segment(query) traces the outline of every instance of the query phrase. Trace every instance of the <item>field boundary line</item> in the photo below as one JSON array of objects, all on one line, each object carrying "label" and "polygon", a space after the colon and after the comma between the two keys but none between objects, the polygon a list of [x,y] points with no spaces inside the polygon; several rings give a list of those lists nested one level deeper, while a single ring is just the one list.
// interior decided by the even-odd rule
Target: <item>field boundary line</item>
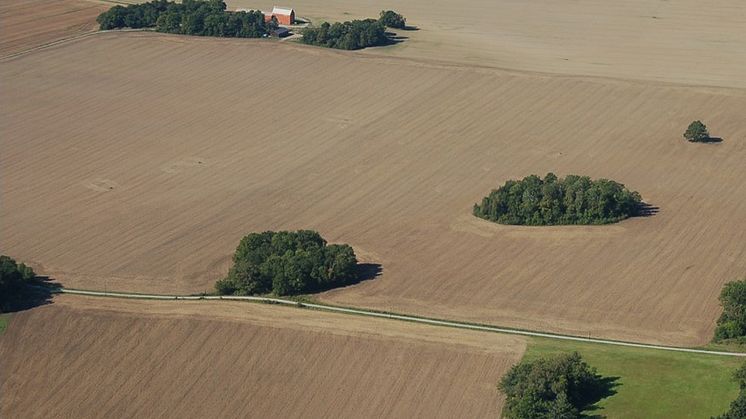
[{"label": "field boundary line", "polygon": [[8,60],[31,53],[62,44],[80,39],[100,34],[115,32],[151,32],[155,30],[147,28],[130,29],[105,30],[100,30],[96,29],[84,32],[78,34],[39,45],[20,51],[6,55],[0,57],[0,61]]},{"label": "field boundary line", "polygon": [[56,288],[54,292],[86,296],[131,299],[160,300],[176,301],[180,300],[191,301],[208,300],[245,301],[261,303],[277,304],[302,308],[308,308],[322,311],[389,319],[412,322],[416,323],[469,330],[571,341],[648,349],[721,356],[746,357],[746,353],[708,350],[633,342],[568,335],[479,324],[449,320],[428,318],[409,315],[356,308],[349,308],[317,303],[304,302],[270,297],[242,296],[190,295],[146,294],[61,288]]}]

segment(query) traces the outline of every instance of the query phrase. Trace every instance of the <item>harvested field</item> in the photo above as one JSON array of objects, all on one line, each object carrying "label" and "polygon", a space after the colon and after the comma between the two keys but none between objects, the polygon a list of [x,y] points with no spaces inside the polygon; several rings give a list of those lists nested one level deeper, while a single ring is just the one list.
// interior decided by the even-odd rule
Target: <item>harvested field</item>
[{"label": "harvested field", "polygon": [[106,3],[83,0],[9,0],[0,4],[0,56],[5,56],[39,46],[51,42],[98,29],[96,18],[99,14],[111,7],[112,3]]},{"label": "harvested field", "polygon": [[[401,57],[444,60],[474,65],[566,74],[604,76],[715,86],[746,87],[746,9],[742,0],[701,1],[697,0],[658,1],[644,0],[607,1],[589,0],[460,0],[384,0],[375,2],[359,0],[296,0],[291,3],[300,16],[308,17],[315,21],[340,21],[377,16],[382,9],[393,9],[401,12],[419,31],[399,31],[398,35],[408,37],[405,42],[393,48],[367,50],[371,54],[383,53]],[[230,8],[247,7],[266,9],[273,5],[271,1],[226,0]]]},{"label": "harvested field", "polygon": [[53,304],[16,314],[5,335],[0,338],[0,415],[4,418],[60,417],[401,417],[498,417],[503,401],[495,386],[504,372],[522,356],[526,343],[520,338],[329,314],[288,308],[236,303],[188,303],[129,301],[61,296]]},{"label": "harvested field", "polygon": [[[104,34],[0,63],[5,104],[0,111],[2,190],[0,250],[73,287],[153,292],[203,292],[228,270],[230,256],[244,233],[273,229],[313,228],[332,241],[351,243],[363,260],[383,265],[382,276],[320,297],[328,302],[558,332],[671,344],[695,345],[708,341],[719,313],[717,297],[723,283],[746,274],[746,144],[746,91],[567,77],[549,77],[382,58],[259,41],[188,38],[142,33]],[[612,178],[638,191],[661,212],[610,226],[529,228],[499,226],[470,216],[472,204],[507,179],[549,171]],[[692,119],[703,119],[722,144],[687,144],[680,135]]]}]

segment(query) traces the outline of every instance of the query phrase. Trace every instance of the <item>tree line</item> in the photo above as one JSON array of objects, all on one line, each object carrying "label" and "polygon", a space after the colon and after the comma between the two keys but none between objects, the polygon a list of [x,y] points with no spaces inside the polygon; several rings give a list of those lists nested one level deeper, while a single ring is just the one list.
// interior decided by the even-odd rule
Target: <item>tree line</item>
[{"label": "tree line", "polygon": [[355,50],[368,47],[388,45],[392,42],[386,32],[386,27],[406,29],[406,19],[401,15],[391,10],[381,11],[379,19],[369,19],[330,23],[324,22],[318,27],[307,27],[302,32],[302,42],[306,44],[345,50]]},{"label": "tree line", "polygon": [[549,172],[543,179],[533,174],[520,180],[509,180],[502,186],[494,190],[479,203],[474,205],[473,214],[478,217],[503,224],[520,225],[606,224],[616,222],[639,213],[642,202],[640,194],[629,190],[622,184],[606,179],[591,180],[588,176],[569,175],[563,179]]},{"label": "tree line", "polygon": [[300,230],[293,232],[285,231],[275,232],[251,233],[241,240],[233,256],[233,264],[227,276],[216,283],[216,291],[222,295],[249,295],[273,293],[280,296],[307,293],[351,283],[356,280],[357,259],[352,248],[345,244],[336,244],[328,245],[318,232],[307,230]]},{"label": "tree line", "polygon": [[718,320],[714,335],[714,342],[721,342],[728,341],[742,344],[746,344],[746,279],[726,283],[721,291],[719,298],[723,310]]},{"label": "tree line", "polygon": [[185,0],[180,3],[164,0],[155,0],[146,3],[123,6],[115,6],[98,16],[97,20],[102,30],[122,28],[145,28],[154,27],[156,31],[167,33],[203,36],[251,38],[263,37],[268,34],[269,29],[264,20],[264,16],[260,11],[240,12],[227,12],[225,2],[221,0]]}]

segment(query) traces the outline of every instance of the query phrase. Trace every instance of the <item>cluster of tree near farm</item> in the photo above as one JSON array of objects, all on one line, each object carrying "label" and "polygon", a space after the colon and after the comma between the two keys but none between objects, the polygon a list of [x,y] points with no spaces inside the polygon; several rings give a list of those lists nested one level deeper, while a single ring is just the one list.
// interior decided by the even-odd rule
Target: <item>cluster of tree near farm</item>
[{"label": "cluster of tree near farm", "polygon": [[592,180],[586,176],[570,175],[564,178],[559,178],[550,172],[543,179],[533,174],[518,181],[510,180],[484,198],[480,204],[475,204],[473,210],[475,216],[502,224],[525,225],[606,224],[616,222],[637,214],[642,203],[640,194],[628,190],[623,185],[613,181],[604,179]]},{"label": "cluster of tree near farm", "polygon": [[32,269],[22,263],[18,263],[13,259],[4,255],[0,255],[0,313],[10,311],[16,310],[24,306],[24,301],[29,293],[29,285],[35,284],[36,275]]},{"label": "cluster of tree near farm", "polygon": [[248,295],[272,293],[280,296],[307,293],[347,284],[356,281],[357,260],[352,248],[345,244],[328,245],[318,232],[307,230],[300,230],[295,232],[282,231],[276,232],[251,233],[242,239],[233,256],[233,264],[226,278],[216,282],[216,291],[222,295]]},{"label": "cluster of tree near farm", "polygon": [[[157,31],[167,33],[202,36],[256,38],[266,36],[275,24],[271,22],[265,23],[264,16],[261,11],[239,12],[227,12],[224,0],[185,0],[180,3],[166,0],[153,0],[146,3],[123,6],[118,5],[99,15],[97,20],[102,30],[125,28],[153,28]],[[340,23],[324,23],[318,27],[310,27],[303,30],[302,43],[338,49],[353,50],[374,46],[386,45],[391,42],[386,32],[386,27],[406,29],[406,19],[395,11],[388,10],[381,12],[379,19],[356,20]]]},{"label": "cluster of tree near farm", "polygon": [[379,19],[352,20],[341,23],[337,22],[332,24],[325,22],[318,27],[309,27],[302,31],[303,37],[301,41],[307,44],[337,49],[354,50],[370,47],[387,45],[391,42],[386,33],[386,27],[406,29],[406,19],[395,11],[388,10],[381,12]]},{"label": "cluster of tree near farm", "polygon": [[269,26],[264,20],[264,16],[260,11],[240,12],[227,12],[225,3],[221,0],[185,0],[180,3],[164,0],[154,0],[147,3],[129,5],[125,7],[121,6],[115,6],[98,16],[97,20],[102,30],[121,28],[143,28],[154,27],[156,31],[168,33],[204,36],[250,38],[258,38],[268,34]]},{"label": "cluster of tree near farm", "polygon": [[536,418],[541,419],[572,419],[584,417],[581,412],[610,393],[610,382],[597,373],[596,369],[588,365],[577,352],[538,359],[534,361],[523,361],[512,367],[502,379],[498,387],[507,396],[503,416],[510,419]]}]

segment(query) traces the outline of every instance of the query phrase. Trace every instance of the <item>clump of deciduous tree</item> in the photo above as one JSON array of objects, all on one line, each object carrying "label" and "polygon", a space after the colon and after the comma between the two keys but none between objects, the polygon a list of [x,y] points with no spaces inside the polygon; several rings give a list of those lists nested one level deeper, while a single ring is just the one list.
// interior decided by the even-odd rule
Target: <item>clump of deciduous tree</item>
[{"label": "clump of deciduous tree", "polygon": [[705,142],[711,139],[707,127],[701,121],[697,120],[691,123],[683,135],[685,139],[691,142]]},{"label": "clump of deciduous tree", "polygon": [[154,27],[159,32],[204,36],[254,38],[265,36],[269,32],[264,20],[264,16],[260,11],[243,12],[227,12],[225,3],[221,0],[185,0],[180,3],[163,0],[155,0],[146,3],[123,6],[116,6],[98,16],[97,20],[102,30],[121,28],[139,28]]},{"label": "clump of deciduous tree", "polygon": [[501,187],[493,191],[478,204],[474,205],[473,212],[475,216],[503,224],[522,225],[606,224],[616,222],[638,214],[642,202],[640,194],[629,190],[622,184],[606,179],[593,180],[585,176],[570,175],[562,179],[550,172],[543,179],[533,174],[521,180],[509,180]]},{"label": "clump of deciduous tree", "polygon": [[273,293],[277,295],[291,295],[312,292],[354,282],[356,278],[357,259],[352,248],[348,245],[328,244],[316,231],[300,230],[295,232],[282,231],[276,232],[251,233],[242,239],[233,257],[234,264],[226,277],[216,283],[217,293],[224,295],[248,295]]},{"label": "clump of deciduous tree", "polygon": [[29,267],[22,263],[18,263],[13,259],[4,255],[0,255],[0,312],[11,311],[16,309],[20,306],[24,305],[24,300],[28,293],[28,287],[34,283],[36,276],[33,270]]},{"label": "clump of deciduous tree", "polygon": [[714,339],[716,341],[732,340],[742,343],[746,343],[746,278],[744,280],[729,282],[723,288],[719,297],[720,302],[723,308],[723,312],[717,322]]},{"label": "clump of deciduous tree", "polygon": [[400,14],[399,14],[394,11],[390,10],[386,10],[380,12],[379,22],[387,27],[399,29],[406,29],[406,18]]},{"label": "clump of deciduous tree", "polygon": [[366,19],[364,20],[355,20],[342,23],[337,22],[332,24],[325,22],[318,27],[311,27],[305,28],[302,32],[303,36],[301,41],[307,44],[331,48],[349,50],[355,50],[375,46],[387,45],[390,41],[386,35],[384,25],[380,22],[374,19]]},{"label": "clump of deciduous tree", "polygon": [[741,419],[746,418],[746,364],[743,364],[734,374],[734,379],[738,382],[740,390],[736,400],[732,401],[728,411],[722,415],[715,418],[716,419]]},{"label": "clump of deciduous tree", "polygon": [[596,369],[588,365],[577,352],[528,361],[523,361],[513,367],[501,380],[499,388],[506,396],[506,403],[503,414],[508,419],[554,419],[558,418],[569,419],[582,417],[581,412],[600,399],[609,395],[609,381],[598,375]]}]

